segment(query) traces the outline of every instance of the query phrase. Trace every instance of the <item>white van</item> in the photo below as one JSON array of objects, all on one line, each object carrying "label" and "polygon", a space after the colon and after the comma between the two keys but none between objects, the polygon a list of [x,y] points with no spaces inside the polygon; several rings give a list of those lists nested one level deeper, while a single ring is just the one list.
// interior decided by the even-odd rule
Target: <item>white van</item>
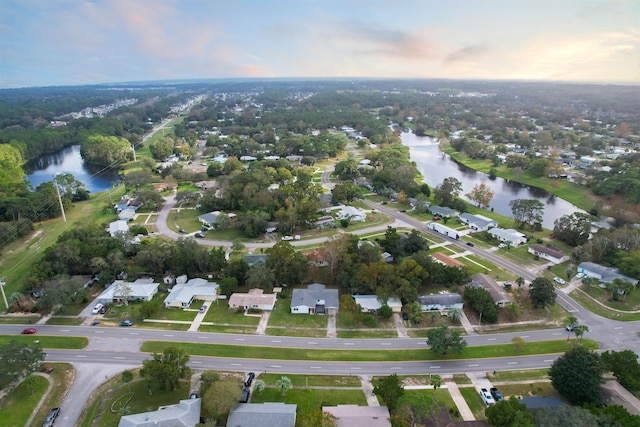
[{"label": "white van", "polygon": [[98,303],[93,309],[92,312],[92,314],[98,314],[103,307],[103,305],[102,303]]}]

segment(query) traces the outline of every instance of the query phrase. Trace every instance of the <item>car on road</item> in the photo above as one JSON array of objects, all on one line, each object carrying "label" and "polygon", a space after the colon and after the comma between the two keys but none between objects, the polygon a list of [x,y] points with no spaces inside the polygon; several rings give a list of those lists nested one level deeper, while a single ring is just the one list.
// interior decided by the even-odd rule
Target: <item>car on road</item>
[{"label": "car on road", "polygon": [[290,241],[294,240],[293,236],[283,236],[281,239],[281,240],[286,241]]},{"label": "car on road", "polygon": [[245,387],[250,387],[255,377],[255,373],[253,372],[249,372],[245,381],[244,384]]},{"label": "car on road", "polygon": [[200,232],[197,232],[193,235],[195,235],[195,237],[199,238],[203,238],[205,237],[204,233]]},{"label": "car on road", "polygon": [[486,406],[490,406],[495,404],[496,403],[493,397],[489,391],[488,392],[486,388],[481,388],[480,393],[481,397]]},{"label": "car on road", "polygon": [[401,213],[405,213],[408,211],[405,209],[401,209],[400,211]]},{"label": "car on road", "polygon": [[473,242],[467,242],[466,245],[472,247],[474,247],[475,246]]},{"label": "car on road", "polygon": [[207,307],[208,306],[204,305],[200,307],[199,311],[200,313],[204,313],[207,308]]},{"label": "car on road", "polygon": [[575,328],[579,326],[580,325],[574,324],[570,324],[572,325],[567,325],[565,328],[566,330],[570,332],[574,331]]},{"label": "car on road", "polygon": [[56,407],[50,410],[43,424],[43,427],[50,427],[54,425],[56,419],[59,415],[60,413],[60,409]]},{"label": "car on road", "polygon": [[20,333],[22,334],[27,334],[25,335],[34,334],[38,331],[34,328],[26,328]]},{"label": "car on road", "polygon": [[125,327],[133,326],[133,322],[130,320],[123,320],[120,324],[120,326]]},{"label": "car on road", "polygon": [[502,393],[496,388],[494,387],[490,389],[490,391],[492,396],[496,402],[500,402],[500,401],[504,400]]},{"label": "car on road", "polygon": [[553,281],[554,280],[557,283],[561,285],[565,284],[565,282],[562,278],[558,277],[554,277]]}]

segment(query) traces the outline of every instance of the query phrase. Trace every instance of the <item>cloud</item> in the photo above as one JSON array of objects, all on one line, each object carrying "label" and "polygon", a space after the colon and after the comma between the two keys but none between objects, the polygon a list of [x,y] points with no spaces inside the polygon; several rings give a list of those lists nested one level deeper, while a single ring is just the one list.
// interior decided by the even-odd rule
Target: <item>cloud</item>
[{"label": "cloud", "polygon": [[444,60],[445,64],[452,64],[457,62],[466,61],[473,57],[477,57],[488,53],[490,49],[486,43],[480,43],[482,44],[477,44],[466,46],[453,52],[446,56]]},{"label": "cloud", "polygon": [[376,56],[406,59],[407,60],[421,60],[432,58],[435,53],[435,46],[429,41],[428,34],[424,31],[419,30],[414,32],[402,30],[392,30],[361,24],[349,22],[342,24],[342,39],[340,42],[351,46],[347,48],[354,54],[366,56]]}]

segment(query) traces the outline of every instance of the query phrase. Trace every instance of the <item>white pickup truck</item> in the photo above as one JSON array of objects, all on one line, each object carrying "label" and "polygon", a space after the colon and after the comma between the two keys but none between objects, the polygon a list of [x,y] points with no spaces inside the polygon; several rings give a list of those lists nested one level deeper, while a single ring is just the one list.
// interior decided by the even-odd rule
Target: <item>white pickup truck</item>
[{"label": "white pickup truck", "polygon": [[481,388],[480,390],[480,394],[483,401],[487,407],[496,404],[495,400],[489,391],[485,388]]}]

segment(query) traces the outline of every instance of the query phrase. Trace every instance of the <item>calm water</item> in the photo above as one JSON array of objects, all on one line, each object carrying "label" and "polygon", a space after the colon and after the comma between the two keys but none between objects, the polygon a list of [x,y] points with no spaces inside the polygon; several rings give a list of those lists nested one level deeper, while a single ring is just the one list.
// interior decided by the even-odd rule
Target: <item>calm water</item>
[{"label": "calm water", "polygon": [[581,210],[568,202],[543,190],[500,178],[491,179],[485,174],[458,164],[442,153],[436,139],[428,137],[420,137],[408,132],[404,132],[400,135],[404,145],[410,148],[411,160],[417,164],[417,168],[422,174],[426,183],[433,187],[441,183],[445,178],[454,177],[462,183],[463,191],[460,197],[467,198],[463,195],[469,192],[477,183],[483,183],[492,189],[495,194],[489,206],[499,213],[511,217],[512,215],[509,201],[516,199],[535,199],[544,203],[543,227],[553,230],[554,220],[564,215]]},{"label": "calm water", "polygon": [[28,179],[35,189],[43,182],[52,181],[54,175],[58,173],[69,173],[73,175],[75,179],[83,183],[87,189],[92,194],[106,190],[112,187],[112,184],[120,178],[115,170],[92,166],[85,165],[80,153],[80,146],[77,145],[63,149],[54,154],[44,155],[39,158],[29,162],[23,167]]}]

